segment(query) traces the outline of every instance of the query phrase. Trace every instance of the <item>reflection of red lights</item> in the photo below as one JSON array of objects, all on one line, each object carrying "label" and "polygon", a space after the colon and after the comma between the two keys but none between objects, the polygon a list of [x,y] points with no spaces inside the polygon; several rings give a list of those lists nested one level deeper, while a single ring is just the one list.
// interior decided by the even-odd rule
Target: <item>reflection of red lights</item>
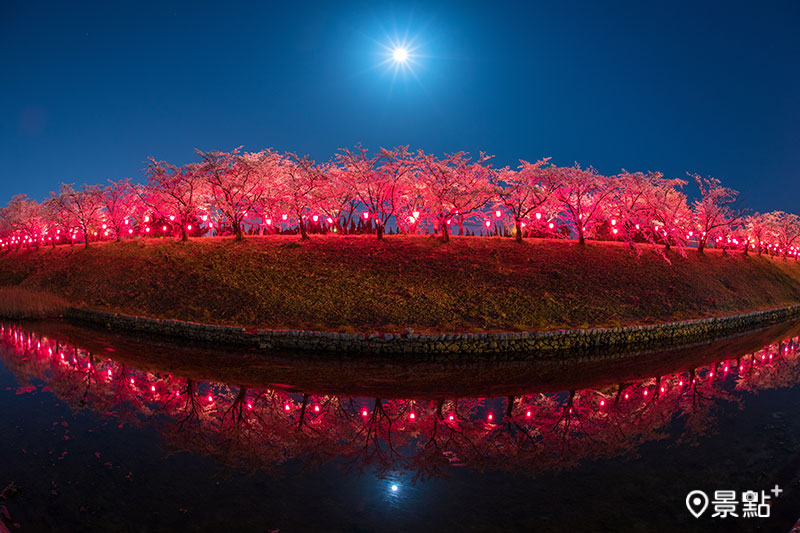
[{"label": "reflection of red lights", "polygon": [[[695,386],[712,394],[724,386],[729,371],[737,372],[738,378],[752,383],[761,376],[769,378],[785,364],[796,360],[782,357],[784,350],[783,346],[775,345],[762,353],[769,361],[769,372],[760,372],[754,365],[754,372],[745,376],[744,365],[734,359],[729,363],[723,361],[705,366],[687,374],[687,391],[680,388],[683,384],[682,374],[673,374],[662,377],[658,375],[629,384],[620,391],[600,388],[581,391],[565,405],[561,394],[541,396],[525,395],[511,401],[508,417],[504,416],[500,398],[470,398],[459,404],[454,398],[443,411],[435,410],[433,403],[410,399],[396,400],[386,404],[376,403],[376,417],[369,418],[372,413],[366,406],[359,411],[353,407],[348,416],[339,399],[325,400],[319,396],[312,396],[310,401],[312,413],[321,413],[321,404],[316,404],[314,398],[326,402],[326,417],[305,417],[309,428],[314,429],[313,424],[325,424],[329,423],[354,424],[360,429],[382,431],[386,424],[392,428],[415,435],[419,432],[426,432],[439,421],[449,422],[443,426],[450,431],[467,434],[471,431],[483,435],[493,435],[495,431],[505,430],[504,425],[511,424],[516,417],[526,418],[529,422],[516,421],[535,431],[546,427],[554,421],[567,419],[566,412],[579,417],[580,421],[598,420],[604,423],[619,418],[638,416],[648,409],[673,409],[671,402],[664,403],[666,391],[674,384],[678,390],[669,393],[679,407],[692,393]],[[155,375],[125,366],[110,359],[89,361],[85,350],[63,345],[57,346],[65,352],[48,347],[48,342],[0,326],[3,340],[12,341],[15,348],[21,350],[37,350],[33,355],[64,373],[63,379],[82,379],[93,371],[107,374],[107,378],[93,381],[103,388],[98,392],[121,392],[113,401],[133,399],[139,408],[152,409],[157,399],[182,396],[177,389],[186,387],[188,397],[170,401],[158,402],[166,414],[173,415],[197,408],[198,419],[211,428],[228,413],[236,409],[253,410],[255,401],[261,401],[261,391],[250,389],[243,390],[207,382],[182,384],[178,376]],[[286,410],[287,417],[278,416],[289,429],[302,418],[300,408],[307,409],[307,404],[298,402],[298,413],[292,414],[295,396],[276,392],[272,401],[262,401],[258,414],[242,414],[252,423],[258,422],[261,416],[268,416],[270,410]],[[66,353],[77,353],[74,365],[53,364],[47,353],[66,359]],[[723,370],[723,380],[717,382],[712,379],[702,380],[702,376],[711,377],[720,366]],[[493,412],[487,410],[496,407],[501,414],[501,422],[495,425]],[[370,405],[368,398],[352,398],[355,404]],[[625,389],[639,391],[646,399],[640,402],[635,398],[636,392],[627,393]],[[541,412],[536,422],[531,421],[533,408]],[[135,386],[135,374],[142,374],[141,387]],[[407,424],[397,424],[397,416],[402,423],[402,413],[407,415]],[[33,359],[30,353],[22,352],[22,361]],[[789,353],[796,357],[797,347],[792,343]],[[418,407],[424,420],[416,425]],[[460,411],[459,424],[455,424],[455,408]],[[458,456],[450,461],[466,462],[468,458]],[[164,394],[158,393],[156,382],[162,383]],[[120,367],[119,381],[115,379],[114,369]],[[206,407],[200,409],[196,402],[200,404],[207,399]],[[359,424],[353,414],[364,416]],[[652,384],[654,393],[650,400],[649,388]],[[215,397],[209,390],[216,390],[219,395]],[[623,397],[630,402],[617,403]],[[533,406],[523,409],[526,402]],[[605,402],[606,394],[612,403]],[[202,390],[207,390],[206,396],[202,396]]]}]

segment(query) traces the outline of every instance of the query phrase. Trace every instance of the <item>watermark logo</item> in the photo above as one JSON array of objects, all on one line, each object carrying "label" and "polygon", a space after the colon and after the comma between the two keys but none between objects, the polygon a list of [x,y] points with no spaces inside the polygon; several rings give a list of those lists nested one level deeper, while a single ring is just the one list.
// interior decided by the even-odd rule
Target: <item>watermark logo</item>
[{"label": "watermark logo", "polygon": [[[700,518],[710,506],[714,506],[711,518],[766,518],[770,516],[771,506],[770,500],[779,497],[783,490],[777,485],[769,491],[754,491],[750,490],[742,492],[739,498],[736,490],[715,490],[713,502],[703,490],[693,490],[687,495],[686,505],[691,514],[696,518]],[[772,497],[766,494],[771,491]]]},{"label": "watermark logo", "polygon": [[698,519],[708,507],[709,503],[709,498],[702,490],[694,490],[687,495],[686,504],[690,512]]}]

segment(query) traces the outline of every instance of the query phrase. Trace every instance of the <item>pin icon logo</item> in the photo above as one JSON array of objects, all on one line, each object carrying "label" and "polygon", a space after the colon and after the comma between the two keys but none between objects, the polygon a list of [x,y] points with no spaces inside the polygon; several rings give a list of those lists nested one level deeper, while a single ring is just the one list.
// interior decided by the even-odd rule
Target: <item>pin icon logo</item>
[{"label": "pin icon logo", "polygon": [[709,503],[709,498],[702,490],[694,490],[687,495],[686,502],[687,507],[695,518],[699,518],[705,511],[708,507]]}]

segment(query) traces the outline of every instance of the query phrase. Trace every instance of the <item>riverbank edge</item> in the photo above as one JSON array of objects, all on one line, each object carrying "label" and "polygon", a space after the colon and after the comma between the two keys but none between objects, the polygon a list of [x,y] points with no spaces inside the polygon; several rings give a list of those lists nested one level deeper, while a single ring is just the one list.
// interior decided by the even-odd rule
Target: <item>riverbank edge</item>
[{"label": "riverbank edge", "polygon": [[121,314],[83,308],[69,307],[62,315],[64,319],[102,326],[113,331],[134,333],[146,336],[170,337],[211,344],[244,346],[268,351],[359,353],[377,355],[427,355],[446,360],[460,360],[494,354],[519,354],[519,359],[580,359],[599,351],[612,352],[663,346],[677,347],[757,328],[800,317],[800,305],[785,307],[719,317],[638,326],[526,332],[442,334],[416,334],[410,331],[402,334],[360,334],[288,330],[260,330],[250,332],[241,327],[223,326]]}]

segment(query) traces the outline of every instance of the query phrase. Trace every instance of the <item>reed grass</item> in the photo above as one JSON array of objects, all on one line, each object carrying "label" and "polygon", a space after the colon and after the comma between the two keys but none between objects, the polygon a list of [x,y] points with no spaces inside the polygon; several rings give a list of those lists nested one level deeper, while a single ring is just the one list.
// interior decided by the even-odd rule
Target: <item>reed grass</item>
[{"label": "reed grass", "polygon": [[66,301],[59,297],[42,291],[15,286],[0,287],[0,317],[8,319],[41,319],[58,317],[68,305]]}]

